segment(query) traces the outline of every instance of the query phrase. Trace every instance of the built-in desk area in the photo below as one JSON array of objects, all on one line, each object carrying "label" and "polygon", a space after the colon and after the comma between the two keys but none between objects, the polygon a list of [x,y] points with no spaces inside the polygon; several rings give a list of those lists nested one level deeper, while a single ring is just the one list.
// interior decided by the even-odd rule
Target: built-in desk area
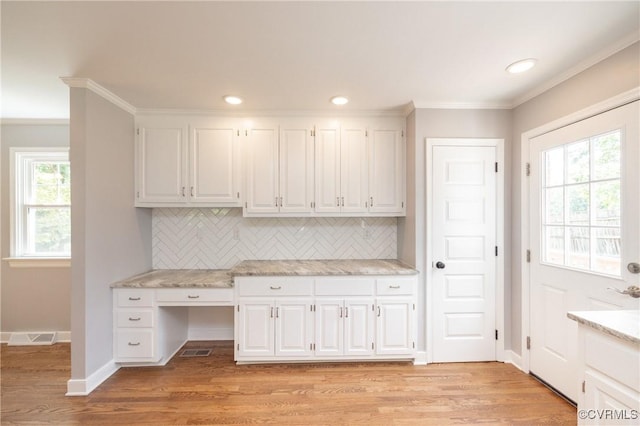
[{"label": "built-in desk area", "polygon": [[[415,359],[416,340],[417,270],[393,259],[387,260],[301,260],[243,261],[231,270],[153,270],[113,284],[114,334],[114,361],[124,366],[146,365],[165,365],[189,339],[189,308],[234,306],[235,359],[239,362],[275,362],[308,360]],[[355,329],[359,331],[343,337],[344,330]],[[336,341],[325,341],[322,336],[336,336]],[[348,340],[355,335],[359,340]],[[285,342],[290,346],[280,347]]]}]

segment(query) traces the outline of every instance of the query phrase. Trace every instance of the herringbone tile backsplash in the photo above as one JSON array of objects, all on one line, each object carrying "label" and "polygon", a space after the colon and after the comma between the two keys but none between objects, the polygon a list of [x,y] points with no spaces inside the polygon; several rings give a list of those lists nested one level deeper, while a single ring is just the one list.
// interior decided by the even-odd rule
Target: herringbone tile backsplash
[{"label": "herringbone tile backsplash", "polygon": [[241,208],[155,208],[153,212],[152,232],[153,236],[153,269],[229,269],[242,260],[253,259],[384,259],[397,258],[397,218],[243,218]]}]

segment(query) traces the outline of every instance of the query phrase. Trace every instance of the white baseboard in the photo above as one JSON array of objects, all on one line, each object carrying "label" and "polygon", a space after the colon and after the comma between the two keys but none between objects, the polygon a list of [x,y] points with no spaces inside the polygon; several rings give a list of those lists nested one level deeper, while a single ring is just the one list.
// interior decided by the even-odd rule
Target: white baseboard
[{"label": "white baseboard", "polygon": [[92,392],[97,387],[117,371],[121,367],[112,360],[104,365],[85,379],[70,379],[67,383],[67,391],[66,396],[85,396]]},{"label": "white baseboard", "polygon": [[[51,330],[47,332],[56,332],[56,342],[67,343],[71,342],[71,331],[51,331]],[[0,332],[0,343],[8,343],[13,332]],[[19,331],[22,332],[24,331]],[[42,331],[37,331],[40,332]]]},{"label": "white baseboard", "polygon": [[188,333],[188,340],[234,340],[234,328],[191,328],[190,326]]},{"label": "white baseboard", "polygon": [[513,351],[511,350],[506,350],[505,353],[505,358],[504,362],[509,363],[513,365],[517,368],[522,371],[524,371],[524,370],[522,366],[522,357]]},{"label": "white baseboard", "polygon": [[427,352],[425,351],[419,351],[416,353],[416,357],[413,364],[416,365],[427,365]]}]

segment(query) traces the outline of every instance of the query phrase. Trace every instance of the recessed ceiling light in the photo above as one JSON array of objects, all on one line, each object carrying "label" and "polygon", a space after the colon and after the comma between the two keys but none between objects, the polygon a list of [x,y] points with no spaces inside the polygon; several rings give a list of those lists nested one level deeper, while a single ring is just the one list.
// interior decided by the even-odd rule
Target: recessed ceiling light
[{"label": "recessed ceiling light", "polygon": [[230,95],[228,95],[223,98],[226,103],[233,105],[237,105],[242,103],[243,101],[241,97]]},{"label": "recessed ceiling light", "polygon": [[331,98],[331,102],[335,105],[344,105],[348,103],[349,101],[346,97],[342,96],[335,96]]},{"label": "recessed ceiling light", "polygon": [[520,60],[511,64],[507,66],[506,71],[513,74],[521,73],[529,70],[535,66],[537,60],[533,58],[526,59]]}]

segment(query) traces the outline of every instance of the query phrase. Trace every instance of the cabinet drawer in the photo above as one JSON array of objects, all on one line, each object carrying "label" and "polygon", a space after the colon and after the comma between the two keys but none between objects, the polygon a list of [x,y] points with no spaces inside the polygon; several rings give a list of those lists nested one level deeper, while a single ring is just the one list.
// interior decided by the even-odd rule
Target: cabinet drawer
[{"label": "cabinet drawer", "polygon": [[118,289],[117,292],[117,302],[119,307],[153,307],[153,290],[122,290]]},{"label": "cabinet drawer", "polygon": [[118,330],[116,334],[117,344],[117,357],[120,359],[141,358],[152,358],[154,355],[154,335],[153,330]]},{"label": "cabinet drawer", "polygon": [[377,280],[376,286],[377,294],[380,295],[412,295],[414,292],[414,279],[400,278],[383,278]]},{"label": "cabinet drawer", "polygon": [[226,302],[230,304],[233,302],[233,289],[229,288],[225,289],[213,289],[191,288],[189,289],[167,289],[157,290],[156,295],[156,299],[160,304],[169,303],[178,303],[182,304],[189,303],[195,304],[215,302]]},{"label": "cabinet drawer", "polygon": [[125,328],[130,327],[130,328],[153,327],[153,310],[118,310],[116,323],[118,328]]},{"label": "cabinet drawer", "polygon": [[360,296],[373,295],[374,287],[374,279],[364,278],[342,277],[337,277],[335,278],[324,278],[316,280],[316,285],[315,289],[316,295],[323,296]]},{"label": "cabinet drawer", "polygon": [[615,338],[594,330],[587,330],[585,337],[585,362],[587,366],[597,370],[635,390],[640,392],[640,356],[637,345]]},{"label": "cabinet drawer", "polygon": [[260,277],[258,278],[236,278],[236,284],[238,287],[238,292],[239,296],[308,296],[312,295],[313,289],[313,278],[287,277]]}]

